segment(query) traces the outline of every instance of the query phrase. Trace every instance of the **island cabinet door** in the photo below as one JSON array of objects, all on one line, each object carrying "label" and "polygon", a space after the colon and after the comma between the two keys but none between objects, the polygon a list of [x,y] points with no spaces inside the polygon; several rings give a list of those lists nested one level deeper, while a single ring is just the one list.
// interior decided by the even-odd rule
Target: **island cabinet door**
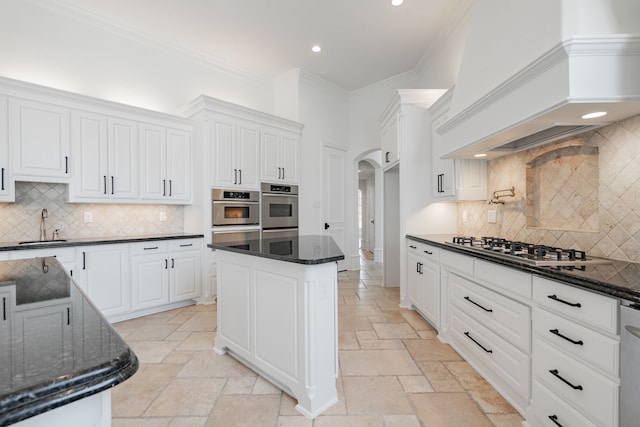
[{"label": "island cabinet door", "polygon": [[226,347],[225,341],[234,346],[235,351],[246,357],[250,356],[252,351],[250,331],[251,285],[251,267],[230,262],[219,263],[218,270],[218,334],[221,340],[216,342],[216,347]]}]

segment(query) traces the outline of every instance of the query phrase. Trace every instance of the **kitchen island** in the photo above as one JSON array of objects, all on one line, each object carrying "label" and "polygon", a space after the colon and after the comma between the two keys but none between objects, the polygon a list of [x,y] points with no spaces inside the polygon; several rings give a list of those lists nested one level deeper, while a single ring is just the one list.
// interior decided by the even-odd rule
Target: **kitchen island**
[{"label": "kitchen island", "polygon": [[111,426],[110,389],[133,375],[138,370],[138,361],[134,353],[81,291],[54,256],[0,262],[0,426],[40,427]]},{"label": "kitchen island", "polygon": [[218,287],[217,334],[213,350],[220,354],[229,353],[298,400],[296,409],[309,418],[314,418],[338,401],[336,383],[338,365],[337,354],[337,262],[345,257],[331,237],[314,235],[279,239],[267,239],[238,243],[219,243],[208,246],[217,251],[218,269]]}]

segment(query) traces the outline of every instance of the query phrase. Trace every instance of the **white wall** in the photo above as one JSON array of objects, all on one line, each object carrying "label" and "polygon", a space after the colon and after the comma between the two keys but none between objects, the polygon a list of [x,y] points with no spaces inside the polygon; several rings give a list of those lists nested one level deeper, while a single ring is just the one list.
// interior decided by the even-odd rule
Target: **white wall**
[{"label": "white wall", "polygon": [[[347,97],[347,92],[308,73],[302,72],[300,76],[300,87],[299,91],[300,115],[299,119],[304,126],[300,148],[304,154],[301,158],[300,170],[299,223],[300,232],[304,234],[324,234],[323,208],[322,193],[323,189],[322,146],[326,145],[346,150],[349,144],[347,131],[349,119]],[[357,224],[355,234],[357,240]],[[347,177],[352,173],[347,171]],[[350,185],[357,185],[356,181]]]},{"label": "white wall", "polygon": [[[75,15],[71,12],[46,8],[43,3],[20,0],[1,0],[0,12],[0,75],[73,92],[159,111],[176,114],[184,104],[203,94],[271,113],[274,109],[272,82],[261,80],[247,73],[230,72],[213,63],[143,40],[140,36],[126,32],[84,16]],[[52,8],[56,2],[47,2]]]}]

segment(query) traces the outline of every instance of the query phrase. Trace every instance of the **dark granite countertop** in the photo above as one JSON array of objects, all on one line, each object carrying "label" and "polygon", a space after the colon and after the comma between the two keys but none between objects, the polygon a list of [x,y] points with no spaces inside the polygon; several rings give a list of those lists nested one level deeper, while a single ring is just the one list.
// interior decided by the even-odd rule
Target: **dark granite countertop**
[{"label": "dark granite countertop", "polygon": [[54,257],[0,261],[0,383],[0,426],[7,426],[108,389],[131,377],[139,369],[136,355],[76,285]]},{"label": "dark granite countertop", "polygon": [[609,264],[584,266],[584,270],[576,268],[552,267],[540,267],[525,265],[517,262],[495,257],[489,251],[485,253],[466,249],[462,246],[447,245],[443,242],[451,242],[454,235],[406,235],[408,239],[437,246],[450,251],[457,252],[477,258],[514,268],[543,277],[567,283],[574,286],[584,288],[611,296],[640,303],[640,264],[636,263],[614,260]]},{"label": "dark granite countertop", "polygon": [[321,264],[343,260],[344,255],[331,236],[317,235],[300,235],[295,237],[250,240],[241,244],[237,242],[210,244],[207,246],[215,250],[222,250],[254,256],[294,263],[312,265],[317,264]]},{"label": "dark granite countertop", "polygon": [[26,250],[33,249],[40,249],[54,247],[70,247],[88,245],[127,243],[163,240],[179,239],[204,238],[203,234],[195,234],[179,233],[177,234],[138,235],[132,236],[122,236],[102,237],[82,238],[54,241],[38,242],[35,244],[18,244],[18,242],[0,242],[0,251]]}]

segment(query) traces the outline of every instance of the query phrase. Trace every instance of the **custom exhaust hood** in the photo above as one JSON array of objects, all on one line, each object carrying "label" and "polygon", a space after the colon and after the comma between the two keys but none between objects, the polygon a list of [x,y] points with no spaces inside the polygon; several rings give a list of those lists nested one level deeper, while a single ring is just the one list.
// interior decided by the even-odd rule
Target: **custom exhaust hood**
[{"label": "custom exhaust hood", "polygon": [[[484,153],[493,158],[530,148],[591,130],[640,113],[640,19],[640,2],[633,0],[524,0],[505,2],[501,0],[474,0],[470,13],[467,39],[446,120],[435,129],[442,137],[442,152],[444,158],[472,158],[477,154]],[[583,119],[583,115],[596,112],[607,112],[603,117]]]}]

